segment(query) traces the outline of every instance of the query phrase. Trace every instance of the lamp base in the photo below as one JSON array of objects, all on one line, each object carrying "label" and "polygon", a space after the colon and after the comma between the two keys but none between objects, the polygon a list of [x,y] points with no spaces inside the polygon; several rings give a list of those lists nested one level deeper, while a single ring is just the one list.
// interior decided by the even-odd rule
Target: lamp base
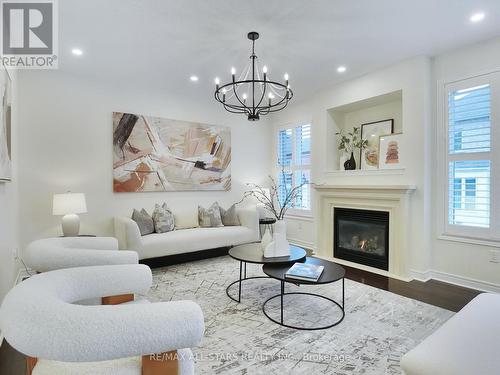
[{"label": "lamp base", "polygon": [[62,227],[63,235],[66,237],[74,237],[78,236],[80,227],[80,220],[78,215],[74,214],[68,214],[63,216],[62,221]]}]

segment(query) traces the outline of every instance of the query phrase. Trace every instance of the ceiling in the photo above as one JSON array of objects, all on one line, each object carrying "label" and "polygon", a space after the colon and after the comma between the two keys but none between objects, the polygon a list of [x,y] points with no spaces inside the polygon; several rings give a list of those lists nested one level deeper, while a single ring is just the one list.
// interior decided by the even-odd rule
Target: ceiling
[{"label": "ceiling", "polygon": [[[223,82],[229,79],[231,66],[241,69],[246,65],[251,46],[246,37],[248,31],[256,30],[262,35],[255,46],[261,65],[268,65],[270,78],[281,79],[286,71],[298,102],[324,87],[369,72],[407,58],[420,55],[434,55],[444,51],[500,35],[500,0],[267,0],[65,0],[59,2],[60,70],[105,83],[122,87],[170,91],[199,100],[213,100],[214,77],[219,76]],[[472,24],[468,18],[476,11],[484,11],[487,15],[482,23]],[[73,56],[70,49],[80,47],[84,52],[82,56]],[[336,73],[339,65],[346,65],[347,71],[342,74]],[[191,82],[189,78],[193,73],[199,77],[198,83]]]}]

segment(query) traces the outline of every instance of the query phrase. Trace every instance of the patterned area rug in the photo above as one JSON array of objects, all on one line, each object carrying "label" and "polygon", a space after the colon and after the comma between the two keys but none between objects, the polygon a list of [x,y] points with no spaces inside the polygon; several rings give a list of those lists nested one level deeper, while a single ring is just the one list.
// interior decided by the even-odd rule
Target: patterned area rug
[{"label": "patterned area rug", "polygon": [[[197,374],[337,374],[400,374],[399,360],[401,356],[444,323],[454,314],[449,311],[349,280],[345,280],[345,319],[338,325],[327,330],[303,331],[282,327],[270,321],[262,312],[262,304],[268,298],[279,293],[280,282],[272,279],[259,279],[244,281],[241,303],[234,302],[226,296],[225,288],[239,276],[239,263],[227,256],[184,264],[154,270],[154,284],[148,296],[151,301],[194,300],[201,306],[205,314],[206,332],[201,346],[194,349]],[[340,310],[328,301],[318,298],[294,295],[286,297],[284,302],[286,323],[310,326],[332,323],[339,318]],[[297,287],[286,283],[286,291],[313,292],[341,302],[341,281],[332,284]],[[266,310],[271,316],[279,318],[279,298],[270,302]],[[248,264],[247,276],[262,276],[261,266]],[[232,296],[237,296],[237,284],[230,289]]]}]

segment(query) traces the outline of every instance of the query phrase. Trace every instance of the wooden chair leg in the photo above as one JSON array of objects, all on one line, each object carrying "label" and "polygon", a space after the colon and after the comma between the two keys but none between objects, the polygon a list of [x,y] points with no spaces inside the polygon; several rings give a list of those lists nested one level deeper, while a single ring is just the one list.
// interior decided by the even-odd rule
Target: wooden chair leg
[{"label": "wooden chair leg", "polygon": [[160,353],[156,354],[146,355],[142,357],[142,375],[179,375],[179,364],[177,351],[170,351],[168,352]]},{"label": "wooden chair leg", "polygon": [[115,305],[127,302],[134,301],[134,294],[122,294],[124,295],[120,295],[112,296],[102,297],[101,301],[102,305]]},{"label": "wooden chair leg", "polygon": [[37,362],[37,358],[30,357],[26,357],[26,375],[31,375],[34,368]]}]

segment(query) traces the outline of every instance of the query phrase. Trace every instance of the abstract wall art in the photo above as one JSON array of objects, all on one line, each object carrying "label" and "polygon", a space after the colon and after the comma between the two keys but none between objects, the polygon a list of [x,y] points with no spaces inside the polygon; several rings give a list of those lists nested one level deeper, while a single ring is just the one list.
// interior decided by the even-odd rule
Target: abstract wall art
[{"label": "abstract wall art", "polygon": [[230,190],[231,184],[231,133],[229,127],[217,126],[199,123],[147,116],[129,113],[113,112],[113,186],[114,192],[145,192]]},{"label": "abstract wall art", "polygon": [[12,83],[8,72],[3,65],[0,64],[0,98],[1,102],[0,111],[0,182],[11,181],[12,177],[11,157],[12,153],[11,146],[11,120],[12,104],[11,100],[12,94]]}]

